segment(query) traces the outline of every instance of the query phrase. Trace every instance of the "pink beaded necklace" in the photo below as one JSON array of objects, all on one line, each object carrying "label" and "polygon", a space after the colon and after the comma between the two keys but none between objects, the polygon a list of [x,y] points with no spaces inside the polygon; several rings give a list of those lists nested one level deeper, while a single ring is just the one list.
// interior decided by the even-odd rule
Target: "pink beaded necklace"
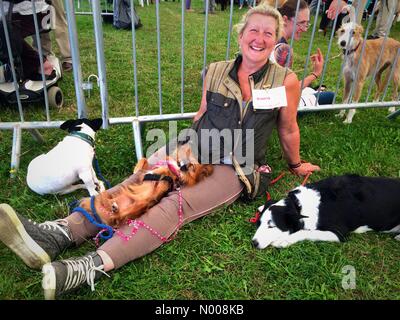
[{"label": "pink beaded necklace", "polygon": [[[142,221],[135,219],[136,220],[128,219],[125,224],[132,228],[130,234],[124,234],[121,230],[113,228],[113,231],[123,240],[127,242],[135,235],[140,228],[144,228],[150,232],[154,236],[158,238],[161,242],[166,243],[172,241],[176,236],[179,230],[183,223],[183,211],[182,192],[179,186],[175,188],[178,192],[178,216],[179,220],[177,225],[176,230],[170,237],[166,237],[162,235],[156,230]],[[164,165],[167,165],[170,170],[179,178],[180,174],[175,165],[168,160],[161,160],[152,167],[153,169]],[[100,236],[103,232],[107,231],[107,229],[101,229],[94,239],[97,247],[99,246],[99,240]]]}]

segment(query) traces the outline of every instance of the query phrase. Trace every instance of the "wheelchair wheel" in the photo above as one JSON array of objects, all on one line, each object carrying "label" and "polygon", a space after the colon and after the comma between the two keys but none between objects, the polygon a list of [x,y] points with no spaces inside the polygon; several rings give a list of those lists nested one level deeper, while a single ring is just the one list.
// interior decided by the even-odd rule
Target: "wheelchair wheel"
[{"label": "wheelchair wheel", "polygon": [[48,96],[49,106],[52,107],[61,108],[63,105],[63,95],[62,91],[59,87],[55,86],[52,86],[52,87],[48,89]]}]

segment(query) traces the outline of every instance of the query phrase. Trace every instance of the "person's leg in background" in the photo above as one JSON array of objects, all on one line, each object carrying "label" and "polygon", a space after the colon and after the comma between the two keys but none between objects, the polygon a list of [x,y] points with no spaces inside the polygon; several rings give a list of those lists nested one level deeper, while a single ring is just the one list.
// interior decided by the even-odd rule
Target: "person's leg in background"
[{"label": "person's leg in background", "polygon": [[[52,6],[54,7],[55,19],[55,24],[54,35],[60,52],[61,62],[63,70],[67,72],[72,70],[72,60],[68,32],[68,27],[66,17],[62,0],[52,0]],[[51,40],[50,33],[42,33],[40,37],[43,53],[46,56],[55,54],[52,51],[52,44]],[[37,49],[37,44],[34,36],[34,45]]]},{"label": "person's leg in background", "polygon": [[318,99],[318,104],[321,105],[328,104],[332,104],[334,97],[334,92],[326,91],[324,91],[319,93],[319,98],[317,92],[315,95]]},{"label": "person's leg in background", "polygon": [[[24,39],[35,34],[35,28],[32,17],[31,15],[21,15],[15,12],[12,17],[13,21],[19,21],[14,27],[18,26],[18,32],[21,39],[22,45],[21,56],[21,60],[23,71],[23,78],[33,80],[42,80],[40,75],[41,71],[40,62],[40,58],[38,52]],[[43,57],[44,69],[45,75],[48,76],[52,75],[53,68],[49,62]],[[47,15],[43,13],[37,13],[37,18],[39,22]]]},{"label": "person's leg in background", "polygon": [[[324,10],[321,16],[321,20],[319,26],[319,32],[322,32],[323,30],[325,33],[331,20],[330,19],[329,20],[325,11]],[[325,8],[329,8],[330,4],[331,4],[332,0],[327,0],[325,3]]]},{"label": "person's leg in background", "polygon": [[[352,3],[352,7],[353,5],[356,11],[356,22],[357,24],[361,24],[362,22],[363,14],[367,4],[368,0],[354,0]],[[386,0],[382,0],[384,1]]]},{"label": "person's leg in background", "polygon": [[190,12],[194,11],[191,7],[191,0],[186,0],[185,3],[185,5],[186,11]]},{"label": "person's leg in background", "polygon": [[374,30],[372,33],[372,37],[367,38],[374,38],[385,37],[386,33],[389,35],[392,24],[395,11],[397,7],[397,0],[381,0],[379,6],[379,12],[376,21],[376,25]]}]

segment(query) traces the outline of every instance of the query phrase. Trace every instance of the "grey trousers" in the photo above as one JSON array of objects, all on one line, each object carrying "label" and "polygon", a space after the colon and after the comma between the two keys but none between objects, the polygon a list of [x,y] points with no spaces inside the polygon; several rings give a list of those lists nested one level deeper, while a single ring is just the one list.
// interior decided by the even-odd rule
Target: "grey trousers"
[{"label": "grey trousers", "polygon": [[[63,0],[52,0],[52,6],[54,7],[55,17],[55,27],[54,31],[55,39],[57,43],[60,53],[61,59],[61,63],[66,62],[72,63],[71,52],[70,48],[68,32],[68,28],[65,11],[64,12]],[[52,41],[51,43],[50,33],[42,33],[40,37],[43,53],[46,56],[55,54],[52,51]],[[33,37],[33,44],[35,48],[37,48],[36,37]]]},{"label": "grey trousers", "polygon": [[372,34],[376,36],[383,37],[385,37],[386,34],[389,35],[393,20],[393,17],[397,8],[398,2],[398,0],[381,0],[378,8],[379,12],[376,21],[376,25],[374,30]]}]

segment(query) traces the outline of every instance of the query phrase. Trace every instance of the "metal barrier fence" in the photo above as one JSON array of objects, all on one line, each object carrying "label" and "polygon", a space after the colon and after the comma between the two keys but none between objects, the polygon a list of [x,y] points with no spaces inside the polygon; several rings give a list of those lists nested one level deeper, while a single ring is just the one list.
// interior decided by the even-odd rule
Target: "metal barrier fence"
[{"label": "metal barrier fence", "polygon": [[[87,115],[85,100],[77,32],[76,14],[92,15],[95,37],[98,80],[100,91],[103,124],[103,128],[108,128],[109,125],[126,124],[132,124],[136,155],[139,160],[143,155],[141,132],[141,124],[148,122],[179,120],[193,118],[195,112],[185,112],[184,103],[185,85],[184,81],[185,73],[185,1],[181,1],[181,94],[180,113],[164,114],[163,109],[161,72],[160,27],[160,0],[155,0],[155,13],[157,36],[157,53],[159,113],[155,115],[144,115],[140,113],[137,74],[136,43],[136,31],[132,24],[132,51],[134,86],[134,100],[135,114],[122,117],[109,117],[109,110],[107,84],[105,65],[102,19],[101,15],[108,15],[112,14],[106,0],[105,3],[106,9],[102,13],[100,1],[88,1],[85,6],[81,5],[82,0],[75,2],[71,0],[64,0],[65,8],[68,25],[69,37],[73,66],[73,75],[75,92],[77,104],[77,116],[81,118]],[[43,140],[37,129],[58,128],[63,121],[59,120],[52,120],[50,116],[47,90],[44,90],[44,98],[46,121],[25,121],[19,93],[19,84],[16,77],[10,42],[9,34],[6,21],[2,18],[2,23],[4,30],[12,72],[14,89],[16,93],[20,122],[0,122],[0,130],[13,130],[13,137],[11,163],[11,176],[14,176],[19,164],[22,130],[28,130],[38,142]],[[388,90],[388,85],[393,76],[393,70],[389,73],[389,78],[382,97],[379,101],[369,102],[373,81],[371,81],[365,102],[352,103],[352,96],[354,92],[355,82],[352,87],[350,98],[346,103],[336,103],[336,97],[338,92],[344,65],[342,61],[340,73],[339,71],[334,96],[333,105],[321,105],[317,108],[311,107],[303,107],[298,110],[309,112],[358,108],[376,108],[396,106],[400,104],[400,96],[394,101],[384,101]],[[307,56],[304,66],[303,79],[305,78],[310,60],[311,51],[315,36],[322,0],[318,0],[317,9],[315,14]],[[209,10],[209,1],[205,1],[205,8],[203,50],[203,71],[207,65],[207,41]],[[328,49],[325,56],[325,62],[319,84],[321,86],[326,75],[327,67],[330,58],[335,26],[338,20],[334,19],[329,41]],[[226,60],[230,57],[234,0],[230,0],[229,24],[226,53]],[[32,0],[32,7],[35,27],[36,31],[35,35],[38,46],[40,57],[42,55],[37,17],[35,11],[35,2]],[[375,9],[368,21],[368,25],[365,31],[364,41],[366,38],[375,14]],[[393,119],[400,114],[400,110],[398,110],[387,117]],[[3,5],[3,0],[0,0],[0,14],[4,18]],[[130,0],[131,10],[131,16],[134,17],[134,1]],[[296,24],[299,8],[298,3],[294,24]],[[294,31],[291,37],[290,46],[293,47]],[[42,57],[40,61],[42,73],[44,74]],[[399,56],[398,51],[394,62],[397,63]],[[357,64],[356,75],[359,71],[360,63]],[[378,72],[376,67],[373,77],[373,80]],[[361,8],[354,8],[356,15]],[[365,40],[361,51],[364,52],[365,47]],[[43,77],[43,87],[47,86]],[[383,47],[378,59],[382,57]],[[77,11],[82,9],[91,11]],[[203,73],[203,86],[204,84],[204,71]]]}]

